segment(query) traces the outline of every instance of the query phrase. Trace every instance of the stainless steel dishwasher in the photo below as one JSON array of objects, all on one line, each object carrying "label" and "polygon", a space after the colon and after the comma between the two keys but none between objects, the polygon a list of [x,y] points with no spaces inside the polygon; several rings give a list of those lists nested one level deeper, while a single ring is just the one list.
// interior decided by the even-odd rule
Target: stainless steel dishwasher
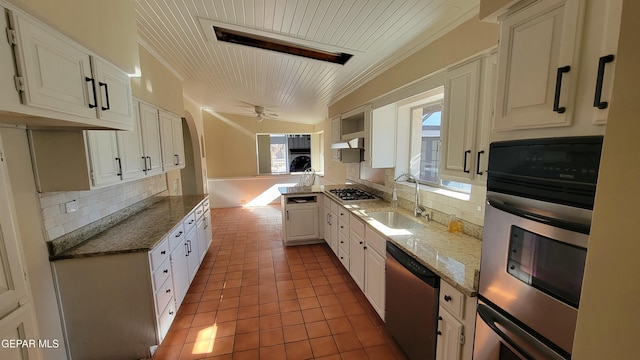
[{"label": "stainless steel dishwasher", "polygon": [[392,243],[387,242],[386,273],[386,310],[385,314],[386,326],[389,331],[409,358],[413,360],[426,360],[435,359],[436,349],[436,337],[440,278],[435,274]]}]

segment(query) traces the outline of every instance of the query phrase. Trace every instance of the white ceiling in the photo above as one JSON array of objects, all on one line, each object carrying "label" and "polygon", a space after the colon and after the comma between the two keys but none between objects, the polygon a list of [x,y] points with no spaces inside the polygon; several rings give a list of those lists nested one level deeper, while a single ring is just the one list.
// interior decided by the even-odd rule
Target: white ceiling
[{"label": "white ceiling", "polygon": [[[256,105],[265,106],[268,112],[277,113],[282,120],[305,123],[318,123],[326,119],[328,106],[378,74],[437,38],[457,24],[477,14],[478,0],[244,0],[136,0],[138,31],[141,44],[156,56],[182,79],[185,95],[203,106],[220,113],[250,114],[246,111]],[[210,21],[226,24],[244,31],[266,33],[307,44],[313,44],[320,48],[341,49],[354,55],[344,66],[244,46],[209,41],[212,35]]]}]

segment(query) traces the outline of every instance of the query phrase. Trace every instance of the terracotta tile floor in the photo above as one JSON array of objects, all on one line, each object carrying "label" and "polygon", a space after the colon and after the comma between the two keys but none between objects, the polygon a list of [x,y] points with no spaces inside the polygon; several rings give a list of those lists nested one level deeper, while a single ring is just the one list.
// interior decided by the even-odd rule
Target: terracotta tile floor
[{"label": "terracotta tile floor", "polygon": [[254,208],[212,209],[213,242],[166,337],[152,359],[275,359],[279,360],[318,359],[407,359],[383,326],[382,321],[329,247],[324,244],[284,247],[281,240],[281,212],[278,206]]}]

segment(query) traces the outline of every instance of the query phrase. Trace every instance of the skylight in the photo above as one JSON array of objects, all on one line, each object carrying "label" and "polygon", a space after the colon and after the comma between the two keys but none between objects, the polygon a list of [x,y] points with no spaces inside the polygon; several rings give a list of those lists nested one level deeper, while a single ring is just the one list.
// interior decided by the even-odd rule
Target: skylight
[{"label": "skylight", "polygon": [[212,26],[217,40],[230,43],[248,46],[268,50],[294,55],[337,64],[343,65],[354,55],[346,53],[322,50],[300,45],[285,41],[225,28],[217,26]]}]

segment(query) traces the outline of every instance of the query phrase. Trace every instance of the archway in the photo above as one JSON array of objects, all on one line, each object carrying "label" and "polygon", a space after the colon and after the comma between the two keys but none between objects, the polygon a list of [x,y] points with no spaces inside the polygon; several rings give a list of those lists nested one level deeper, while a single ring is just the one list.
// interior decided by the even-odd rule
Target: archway
[{"label": "archway", "polygon": [[185,115],[182,119],[183,127],[182,125],[185,150],[185,168],[181,169],[182,194],[186,195],[193,194],[204,194],[208,192],[206,180],[206,174],[203,170],[204,153],[204,141],[203,137],[199,136],[196,124],[193,116],[189,111],[185,111]]}]

